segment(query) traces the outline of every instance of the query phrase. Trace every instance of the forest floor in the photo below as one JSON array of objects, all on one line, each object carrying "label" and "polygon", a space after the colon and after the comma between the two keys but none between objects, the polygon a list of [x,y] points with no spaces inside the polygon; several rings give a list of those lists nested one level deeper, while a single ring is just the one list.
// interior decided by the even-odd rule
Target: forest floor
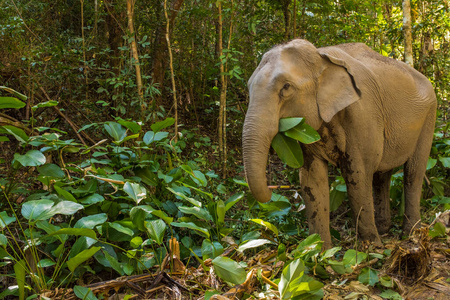
[{"label": "forest floor", "polygon": [[[392,289],[382,294],[383,286],[363,284],[358,280],[362,269],[381,263],[377,257],[352,266],[353,272],[344,275],[336,273],[328,264],[325,268],[330,278],[320,280],[324,283],[323,292],[323,299],[337,300],[342,299],[450,299],[450,210],[440,215],[439,220],[446,228],[446,237],[439,239],[431,239],[429,232],[431,225],[417,230],[407,239],[401,241],[395,238],[383,238],[384,247],[374,249],[368,244],[359,246],[361,251],[380,253],[390,249],[390,256],[382,262],[379,272],[379,277],[388,276],[392,282]],[[278,291],[278,285],[270,280],[283,270],[284,262],[277,259],[277,249],[266,248],[251,255],[240,254],[236,251],[236,245],[231,244],[222,255],[244,263],[248,266],[247,279],[243,284],[232,286],[222,282],[214,273],[210,259],[204,261],[203,265],[186,267],[179,259],[179,244],[174,238],[170,245],[172,259],[167,255],[162,264],[163,271],[147,274],[120,277],[116,279],[87,285],[97,297],[101,296],[105,299],[175,299],[179,300],[190,299],[215,299],[219,300],[234,299],[282,299]],[[46,292],[41,295],[53,299],[64,299],[71,300],[78,299],[72,290],[61,289]],[[299,299],[318,299],[316,298],[295,298]]]}]

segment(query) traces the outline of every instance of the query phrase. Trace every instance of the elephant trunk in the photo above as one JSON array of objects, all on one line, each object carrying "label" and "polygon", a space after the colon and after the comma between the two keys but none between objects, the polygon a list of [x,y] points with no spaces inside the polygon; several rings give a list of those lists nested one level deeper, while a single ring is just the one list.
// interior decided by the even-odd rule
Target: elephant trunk
[{"label": "elephant trunk", "polygon": [[[243,158],[245,173],[250,190],[257,201],[263,203],[268,202],[271,198],[272,193],[269,189],[267,184],[266,173],[267,160],[272,139],[278,131],[278,122],[268,122],[267,119],[252,115],[248,113],[244,122],[243,135]],[[267,123],[275,123],[275,126],[271,126]]]}]

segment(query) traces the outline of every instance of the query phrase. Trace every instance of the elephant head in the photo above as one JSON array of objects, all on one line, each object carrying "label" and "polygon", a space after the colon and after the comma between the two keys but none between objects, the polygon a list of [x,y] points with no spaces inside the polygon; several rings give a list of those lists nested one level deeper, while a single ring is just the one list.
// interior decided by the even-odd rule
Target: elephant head
[{"label": "elephant head", "polygon": [[337,113],[360,99],[360,91],[358,87],[358,76],[353,75],[367,71],[353,58],[338,49],[316,48],[310,43],[304,40],[294,40],[286,44],[275,47],[264,55],[259,65],[252,75],[248,82],[250,101],[243,128],[243,158],[246,176],[251,191],[258,202],[268,202],[271,198],[271,192],[268,188],[265,174],[269,150],[272,140],[277,133],[280,118],[291,117],[304,117],[307,123],[317,130],[321,127],[323,122],[330,122]]}]

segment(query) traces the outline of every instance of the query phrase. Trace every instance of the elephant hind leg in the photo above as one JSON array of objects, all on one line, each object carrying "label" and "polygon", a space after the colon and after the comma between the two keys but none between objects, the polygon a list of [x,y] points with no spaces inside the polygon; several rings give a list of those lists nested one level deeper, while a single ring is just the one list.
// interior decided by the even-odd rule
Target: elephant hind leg
[{"label": "elephant hind leg", "polygon": [[403,224],[403,231],[405,235],[409,235],[414,228],[420,227],[420,201],[422,189],[422,186],[425,175],[427,163],[432,143],[435,120],[435,110],[430,113],[430,115],[425,124],[419,137],[416,148],[411,158],[408,159],[404,166],[404,181],[405,203],[405,214]]},{"label": "elephant hind leg", "polygon": [[390,202],[390,185],[392,170],[382,173],[377,171],[373,177],[373,182],[372,182],[374,198],[375,214],[375,220],[376,224],[379,234],[383,234],[389,231],[391,225]]}]

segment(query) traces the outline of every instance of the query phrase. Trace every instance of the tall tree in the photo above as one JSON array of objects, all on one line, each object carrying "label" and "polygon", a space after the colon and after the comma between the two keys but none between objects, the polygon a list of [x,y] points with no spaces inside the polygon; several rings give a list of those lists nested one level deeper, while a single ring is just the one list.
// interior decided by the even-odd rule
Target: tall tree
[{"label": "tall tree", "polygon": [[404,53],[405,59],[405,63],[406,63],[412,67],[414,67],[412,48],[412,42],[411,21],[411,11],[410,0],[403,0],[402,7],[403,5],[403,28],[405,44],[405,49]]},{"label": "tall tree", "polygon": [[218,8],[218,43],[216,44],[220,62],[219,66],[220,74],[220,101],[218,126],[219,146],[219,157],[221,161],[223,169],[222,171],[223,177],[225,177],[226,171],[226,159],[227,161],[226,152],[226,101],[226,79],[224,73],[225,73],[223,51],[223,34],[222,3],[220,0],[217,2]]}]

